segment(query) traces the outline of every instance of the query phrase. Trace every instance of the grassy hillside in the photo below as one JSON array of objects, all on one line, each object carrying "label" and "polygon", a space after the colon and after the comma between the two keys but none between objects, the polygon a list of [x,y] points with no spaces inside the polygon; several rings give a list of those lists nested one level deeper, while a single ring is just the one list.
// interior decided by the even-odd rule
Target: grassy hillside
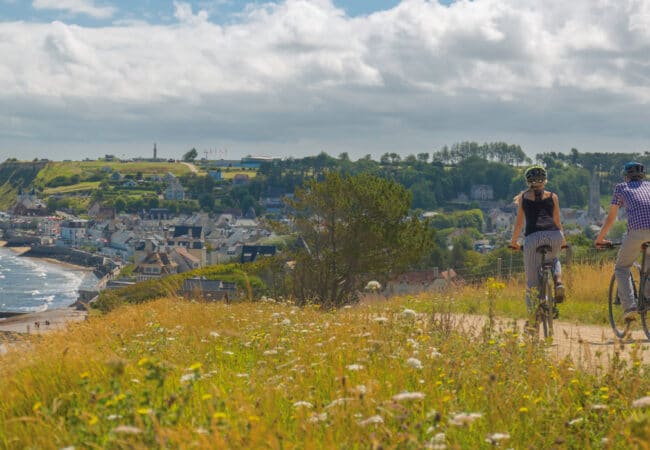
[{"label": "grassy hillside", "polygon": [[26,162],[18,161],[12,161],[8,160],[0,164],[0,209],[5,210],[10,208],[15,202],[18,190],[21,186],[25,188],[29,187],[42,169],[47,163],[43,161]]},{"label": "grassy hillside", "polygon": [[[230,448],[451,448],[643,448],[650,440],[650,379],[633,346],[629,364],[623,358],[592,374],[582,370],[589,362],[549,359],[545,345],[520,335],[518,329],[468,330],[437,308],[455,301],[455,294],[391,299],[329,312],[266,301],[254,303],[208,304],[168,298],[122,308],[71,326],[69,331],[29,339],[29,349],[3,355],[0,376],[6,389],[0,391],[0,447],[5,448]],[[492,282],[476,294],[478,303],[500,302],[501,286]]]}]

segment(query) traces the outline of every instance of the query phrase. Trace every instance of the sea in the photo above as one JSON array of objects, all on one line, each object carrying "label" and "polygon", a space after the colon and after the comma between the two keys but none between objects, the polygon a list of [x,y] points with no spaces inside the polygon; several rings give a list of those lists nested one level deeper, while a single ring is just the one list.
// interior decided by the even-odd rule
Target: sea
[{"label": "sea", "polygon": [[77,289],[93,289],[98,280],[92,271],[76,269],[43,260],[37,258],[23,257],[9,249],[0,247],[0,313],[19,313],[43,311],[49,309],[68,307],[76,301],[78,296]]}]

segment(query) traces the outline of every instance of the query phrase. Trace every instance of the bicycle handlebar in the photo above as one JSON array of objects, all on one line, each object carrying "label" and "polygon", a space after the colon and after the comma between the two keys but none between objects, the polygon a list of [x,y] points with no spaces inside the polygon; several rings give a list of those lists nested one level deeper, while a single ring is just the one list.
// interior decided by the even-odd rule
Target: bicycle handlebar
[{"label": "bicycle handlebar", "polygon": [[[514,251],[523,251],[524,247],[525,246],[521,245],[517,247],[511,246],[513,245],[508,245],[508,248]],[[562,245],[561,248],[563,250],[570,248],[572,246],[569,244],[565,244],[567,245]]]},{"label": "bicycle handlebar", "polygon": [[595,245],[595,248],[598,250],[604,250],[609,249],[623,245],[622,244],[622,242],[609,242],[607,243]]}]

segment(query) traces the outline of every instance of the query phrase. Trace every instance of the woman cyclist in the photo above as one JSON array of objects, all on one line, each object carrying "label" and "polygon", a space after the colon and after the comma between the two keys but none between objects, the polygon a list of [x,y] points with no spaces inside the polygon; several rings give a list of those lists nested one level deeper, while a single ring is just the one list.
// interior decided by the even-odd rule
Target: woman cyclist
[{"label": "woman cyclist", "polygon": [[609,213],[595,241],[596,248],[611,243],[604,238],[617,217],[620,205],[625,207],[628,219],[627,226],[627,232],[620,247],[615,266],[615,272],[618,288],[618,293],[624,312],[624,318],[628,321],[637,319],[637,306],[635,302],[634,289],[630,273],[631,267],[639,254],[641,245],[645,242],[650,241],[650,182],[644,181],[645,175],[645,166],[638,162],[629,162],[624,165],[622,173],[625,181],[616,185],[612,198]]},{"label": "woman cyclist", "polygon": [[531,295],[531,289],[538,288],[538,269],[541,262],[541,255],[535,251],[541,245],[550,245],[552,249],[549,255],[553,262],[553,270],[556,287],[556,303],[561,303],[564,299],[565,292],[561,277],[561,266],[557,256],[563,245],[566,245],[560,220],[559,200],[556,194],[546,190],[547,173],[544,167],[535,165],[528,168],[525,172],[525,177],[528,189],[517,195],[514,199],[518,206],[517,215],[511,241],[511,248],[520,249],[519,238],[525,221],[525,237],[523,242],[524,264],[527,288],[526,293],[526,303],[530,312],[532,306]]}]

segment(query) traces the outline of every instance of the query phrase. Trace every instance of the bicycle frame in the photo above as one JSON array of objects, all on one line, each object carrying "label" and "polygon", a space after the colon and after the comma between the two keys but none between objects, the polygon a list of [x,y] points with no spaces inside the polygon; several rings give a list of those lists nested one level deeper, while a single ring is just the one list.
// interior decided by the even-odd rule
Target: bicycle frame
[{"label": "bicycle frame", "polygon": [[534,318],[537,325],[541,322],[545,339],[553,336],[553,317],[555,305],[554,285],[553,281],[554,277],[553,265],[553,261],[546,259],[546,254],[550,252],[550,245],[541,245],[535,251],[540,253],[542,258],[538,271],[538,282],[539,290],[537,298],[537,303],[533,309]]},{"label": "bicycle frame", "polygon": [[[546,244],[536,247],[536,252],[540,253],[542,257],[538,270],[538,286],[539,284],[538,295],[530,299],[533,303],[529,316],[534,320],[534,328],[538,329],[540,322],[543,327],[544,337],[548,338],[553,336],[553,322],[556,305],[554,287],[554,264],[552,260],[547,260],[546,256],[551,250],[551,246]],[[566,249],[570,246],[566,245],[561,248]],[[523,251],[523,247],[518,248]]]}]

